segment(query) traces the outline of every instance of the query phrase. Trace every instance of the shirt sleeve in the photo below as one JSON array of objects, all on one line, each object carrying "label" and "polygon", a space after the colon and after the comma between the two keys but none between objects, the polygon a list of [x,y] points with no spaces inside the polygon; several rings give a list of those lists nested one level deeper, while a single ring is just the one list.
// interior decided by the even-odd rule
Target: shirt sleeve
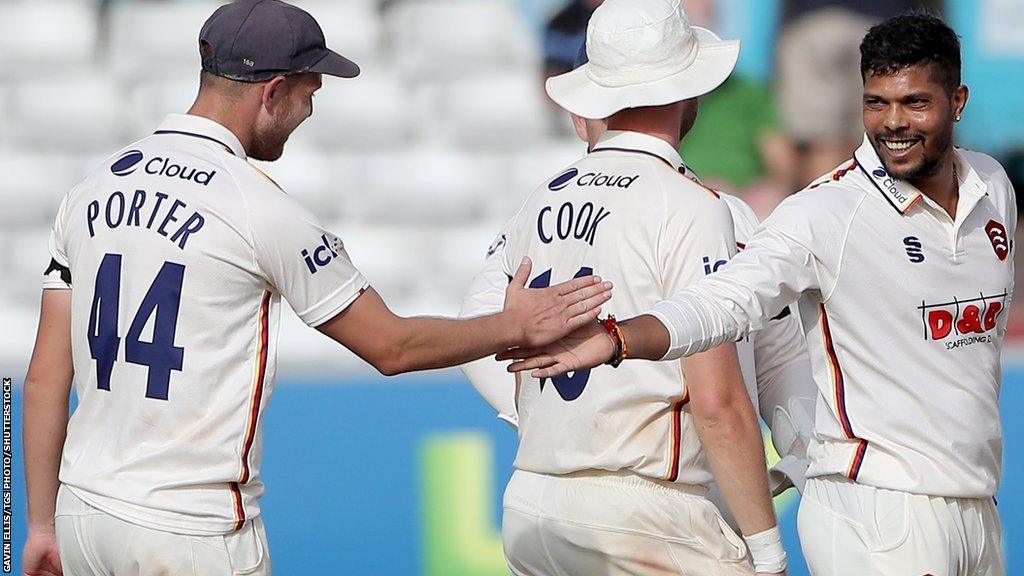
[{"label": "shirt sleeve", "polygon": [[61,203],[49,236],[48,248],[51,258],[43,274],[42,289],[62,289],[69,290],[73,287],[69,261],[67,255],[65,245],[63,220],[67,201],[67,196]]},{"label": "shirt sleeve", "polygon": [[313,328],[322,324],[347,308],[368,286],[367,281],[352,263],[339,236],[325,229],[317,217],[282,192],[274,190],[259,197],[259,202],[247,201],[256,264],[268,281],[287,301],[302,321]]},{"label": "shirt sleeve", "polygon": [[695,202],[679,202],[674,199],[668,203],[657,248],[660,268],[663,272],[663,293],[668,296],[700,281],[717,266],[733,257],[737,248],[731,211],[724,201],[712,198],[708,193],[708,198]]},{"label": "shirt sleeve", "polygon": [[[460,318],[471,318],[500,312],[503,308],[505,292],[509,281],[504,262],[507,235],[504,230],[494,241],[488,251],[483,267],[472,280],[469,288],[462,302]],[[516,377],[508,373],[504,365],[489,357],[463,365],[461,369],[474,388],[496,412],[499,418],[516,427],[518,418],[515,405]]]},{"label": "shirt sleeve", "polygon": [[[776,316],[803,293],[809,291],[823,291],[821,268],[835,269],[836,254],[841,254],[842,239],[848,226],[834,221],[839,218],[823,209],[830,204],[817,200],[823,196],[817,192],[809,202],[806,192],[789,198],[781,204],[742,251],[718,272],[706,277],[695,285],[684,289],[654,307],[650,312],[664,324],[670,333],[671,343],[664,359],[674,359],[702,352],[728,341],[737,340],[752,331],[762,328],[767,320]],[[820,254],[816,254],[812,247],[821,248]]]}]

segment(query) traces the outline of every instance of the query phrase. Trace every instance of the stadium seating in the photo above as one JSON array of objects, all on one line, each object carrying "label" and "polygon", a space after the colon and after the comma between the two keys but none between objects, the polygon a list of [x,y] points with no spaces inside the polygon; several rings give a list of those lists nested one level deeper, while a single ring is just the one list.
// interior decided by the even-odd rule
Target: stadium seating
[{"label": "stadium seating", "polygon": [[413,135],[415,128],[408,88],[394,70],[370,63],[364,66],[363,72],[359,77],[349,80],[326,78],[323,89],[316,94],[314,102],[316,120],[301,128],[324,149],[340,148],[363,150],[374,148],[392,148],[397,144],[404,144]]},{"label": "stadium seating", "polygon": [[294,2],[315,16],[323,31],[328,45],[334,50],[357,63],[365,70],[374,62],[383,59],[384,41],[384,29],[379,14],[376,0],[305,0]]},{"label": "stadium seating", "polygon": [[[259,166],[342,236],[355,262],[398,313],[456,314],[465,288],[498,230],[537,183],[580,155],[585,147],[576,141],[552,139],[552,119],[565,123],[543,100],[535,40],[520,16],[518,0],[391,0],[382,13],[380,0],[297,0],[317,17],[332,48],[358,62],[364,73],[352,80],[326,78],[314,101],[314,115],[289,139],[283,159]],[[0,291],[5,321],[27,334],[33,330],[38,311],[39,276],[48,261],[46,239],[61,197],[91,168],[126,144],[151,132],[167,113],[186,111],[197,91],[199,62],[196,38],[202,23],[220,2],[216,0],[120,0],[102,5],[94,0],[0,0],[0,175],[0,264],[7,278]],[[313,359],[348,369],[364,363],[286,313],[282,329],[281,359],[286,364]],[[27,352],[0,338],[0,366],[27,362]]]},{"label": "stadium seating", "polygon": [[480,147],[492,147],[510,149],[529,147],[544,139],[549,129],[546,106],[542,98],[542,85],[535,71],[529,70],[515,70],[508,72],[493,72],[447,82],[436,91],[437,101],[431,104],[437,115],[438,132],[447,143],[472,149]]},{"label": "stadium seating", "polygon": [[155,78],[177,73],[183,70],[198,70],[200,62],[197,37],[202,24],[220,3],[212,0],[192,0],[185,2],[167,2],[151,0],[138,0],[112,3],[109,23],[110,35],[107,47],[107,59],[114,73],[121,78]]},{"label": "stadium seating", "polygon": [[536,58],[536,43],[526,28],[512,0],[419,0],[399,2],[385,14],[389,37],[397,64],[404,74],[414,79],[430,79],[463,75],[481,71],[529,67]]},{"label": "stadium seating", "polygon": [[103,75],[93,75],[25,81],[14,85],[9,100],[9,138],[16,143],[44,151],[56,150],[81,152],[106,151],[108,155],[128,142],[130,114],[124,107],[125,95],[110,78]]},{"label": "stadium seating", "polygon": [[79,0],[16,0],[0,3],[0,79],[22,78],[27,75],[38,76],[59,76],[69,72],[81,72],[84,67],[91,67],[98,38],[99,19],[96,3]]},{"label": "stadium seating", "polygon": [[62,197],[83,175],[85,168],[82,161],[73,156],[11,151],[0,154],[0,173],[3,177],[0,187],[0,228],[4,233],[31,228],[49,229]]}]

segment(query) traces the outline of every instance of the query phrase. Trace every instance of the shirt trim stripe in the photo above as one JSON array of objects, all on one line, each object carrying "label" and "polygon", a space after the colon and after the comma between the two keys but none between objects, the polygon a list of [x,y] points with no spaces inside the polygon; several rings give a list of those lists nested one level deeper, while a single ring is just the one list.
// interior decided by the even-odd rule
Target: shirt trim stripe
[{"label": "shirt trim stripe", "polygon": [[866,440],[860,439],[857,449],[848,469],[846,475],[850,479],[856,481],[863,463],[868,443]]},{"label": "shirt trim stripe", "polygon": [[617,147],[601,147],[590,150],[590,153],[609,151],[632,153],[646,155],[655,158],[659,160],[688,180],[695,183],[710,193],[716,200],[720,198],[719,193],[708,187],[698,180],[690,178],[685,174],[686,169],[685,165],[677,167],[664,157],[653,152],[638,149]]},{"label": "shirt trim stripe", "polygon": [[233,527],[233,531],[237,531],[241,529],[246,519],[240,490],[237,482],[231,482],[230,486],[233,502],[234,510],[236,521]]},{"label": "shirt trim stripe", "polygon": [[206,135],[183,131],[171,130],[158,130],[153,133],[159,135],[179,135],[193,137],[210,141],[218,144],[234,156],[234,153],[228,145],[212,137]]},{"label": "shirt trim stripe", "polygon": [[268,354],[268,329],[270,300],[271,294],[268,290],[264,294],[261,305],[259,328],[259,340],[257,356],[257,368],[254,383],[252,396],[250,400],[249,421],[247,427],[242,452],[242,473],[239,480],[240,485],[248,482],[250,478],[249,456],[255,439],[261,405]]},{"label": "shirt trim stripe", "polygon": [[671,430],[672,446],[669,472],[666,476],[666,480],[670,482],[675,482],[678,478],[681,453],[681,416],[682,408],[689,403],[689,391],[687,390],[682,399],[674,404],[671,426]]},{"label": "shirt trim stripe", "polygon": [[847,439],[860,441],[853,459],[847,470],[846,476],[855,481],[862,465],[868,442],[856,436],[849,419],[846,404],[844,376],[835,349],[824,304],[819,304],[819,313],[827,358],[834,386],[834,397],[838,419]]}]

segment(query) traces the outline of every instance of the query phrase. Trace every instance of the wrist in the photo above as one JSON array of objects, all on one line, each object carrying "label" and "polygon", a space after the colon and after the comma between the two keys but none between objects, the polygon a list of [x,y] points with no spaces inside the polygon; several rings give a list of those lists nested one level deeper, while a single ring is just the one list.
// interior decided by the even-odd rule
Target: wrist
[{"label": "wrist", "polygon": [[29,536],[36,535],[55,535],[55,525],[52,520],[48,522],[43,521],[37,522],[29,522],[27,529]]},{"label": "wrist", "polygon": [[785,572],[787,564],[787,556],[782,544],[781,533],[777,525],[769,529],[753,535],[743,537],[747,545],[756,573],[764,573],[771,574]]},{"label": "wrist", "polygon": [[612,354],[604,363],[616,369],[628,356],[628,347],[625,336],[613,315],[609,314],[605,320],[599,322],[605,331],[612,344]]},{"label": "wrist", "polygon": [[506,309],[491,316],[494,326],[491,333],[498,335],[498,346],[503,350],[527,345],[527,341],[528,327],[514,314]]}]

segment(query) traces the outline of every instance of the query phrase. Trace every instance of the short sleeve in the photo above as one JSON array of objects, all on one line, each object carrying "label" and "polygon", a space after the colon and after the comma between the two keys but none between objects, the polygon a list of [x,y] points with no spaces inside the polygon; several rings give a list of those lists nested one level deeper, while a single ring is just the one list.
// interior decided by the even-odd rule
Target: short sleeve
[{"label": "short sleeve", "polygon": [[50,232],[48,243],[48,250],[51,258],[43,274],[43,289],[63,289],[67,290],[72,288],[72,280],[69,262],[65,246],[64,229],[63,221],[67,199],[67,196],[61,203]]},{"label": "short sleeve", "polygon": [[711,197],[709,192],[708,200],[697,202],[671,202],[668,206],[658,247],[658,255],[663,273],[663,296],[667,297],[698,281],[726,263],[737,251],[732,215],[725,202]]},{"label": "short sleeve", "polygon": [[339,236],[325,229],[317,217],[282,192],[274,190],[272,195],[261,197],[258,206],[253,200],[248,201],[253,247],[258,268],[287,301],[302,321],[313,328],[322,324],[347,308],[368,286],[367,281],[353,265]]},{"label": "short sleeve", "polygon": [[509,279],[505,264],[505,245],[507,241],[507,235],[504,230],[494,241],[488,249],[484,265],[480,271],[472,280],[462,303],[459,316],[463,318],[471,318],[501,312],[504,306],[504,298]]}]

